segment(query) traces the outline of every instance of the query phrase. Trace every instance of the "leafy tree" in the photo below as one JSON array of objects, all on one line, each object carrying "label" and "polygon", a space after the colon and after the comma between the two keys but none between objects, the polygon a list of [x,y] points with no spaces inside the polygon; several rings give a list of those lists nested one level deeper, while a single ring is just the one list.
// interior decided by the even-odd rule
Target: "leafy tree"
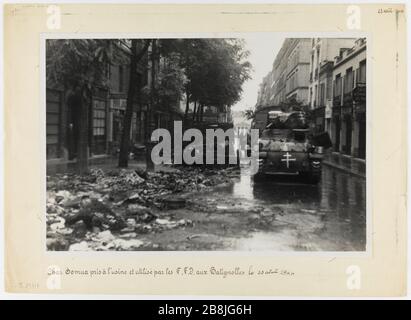
[{"label": "leafy tree", "polygon": [[162,51],[175,52],[179,57],[179,64],[183,69],[187,79],[185,83],[185,90],[187,101],[185,116],[186,119],[189,108],[188,105],[189,101],[195,102],[194,116],[200,121],[204,106],[215,106],[221,109],[226,106],[230,106],[236,103],[241,97],[243,82],[250,78],[251,64],[246,60],[249,54],[244,48],[244,41],[237,39],[172,39],[168,40],[162,40]]},{"label": "leafy tree", "polygon": [[160,57],[160,66],[155,81],[155,90],[148,87],[143,88],[142,93],[142,100],[148,103],[152,97],[153,103],[158,109],[169,109],[178,104],[185,92],[185,86],[187,79],[184,70],[180,65],[180,58],[178,54],[174,53]]},{"label": "leafy tree", "polygon": [[248,120],[254,119],[255,115],[255,110],[253,109],[248,109],[243,112],[244,117]]},{"label": "leafy tree", "polygon": [[[179,102],[184,90],[186,80],[184,72],[180,64],[180,56],[175,50],[171,50],[170,43],[166,40],[153,39],[141,40],[135,39],[131,41],[131,61],[130,70],[135,72],[130,72],[130,77],[126,111],[124,119],[122,139],[120,151],[119,162],[119,167],[127,167],[128,163],[128,156],[130,141],[130,133],[133,107],[131,101],[133,101],[138,94],[142,100],[150,106],[147,118],[151,119],[151,113],[154,108],[168,109]],[[153,79],[150,87],[146,86],[140,90],[137,83],[136,72],[137,65],[146,54],[150,45],[152,49],[150,53],[151,67],[151,78]],[[149,139],[149,131],[147,137]]]},{"label": "leafy tree", "polygon": [[206,87],[204,91],[205,95],[202,102],[206,105],[213,105],[219,107],[226,105],[231,106],[240,100],[241,96],[243,83],[250,78],[251,64],[246,60],[249,54],[244,48],[244,42],[240,39],[208,39],[211,48],[210,55],[210,61],[211,67],[207,68],[205,83],[204,84]]},{"label": "leafy tree", "polygon": [[176,58],[175,63],[178,59],[178,63],[185,75],[184,86],[184,91],[186,98],[186,107],[184,119],[187,119],[190,100],[196,104],[200,95],[201,88],[200,84],[202,80],[202,75],[204,67],[206,52],[209,50],[205,39],[162,39],[160,49],[160,54],[165,57],[172,55]]},{"label": "leafy tree", "polygon": [[[130,147],[130,134],[133,111],[133,105],[136,96],[139,92],[137,74],[137,66],[140,61],[145,55],[152,41],[150,39],[145,40],[131,39],[130,58],[129,86],[128,90],[126,108],[123,120],[123,131],[121,137],[119,160],[119,167],[128,167],[128,158]],[[145,42],[142,44],[141,42]]]},{"label": "leafy tree", "polygon": [[[141,40],[71,39],[62,40],[47,40],[47,81],[62,85],[79,107],[79,138],[77,142],[77,156],[78,172],[84,172],[88,170],[88,137],[89,111],[91,107],[93,91],[96,87],[106,87],[108,79],[107,69],[110,64],[115,63],[130,64],[129,87],[120,148],[119,167],[126,167],[128,163],[128,157],[133,106],[136,96],[141,93],[138,87],[137,66],[142,58],[146,56],[150,43],[153,48],[151,55],[152,63],[159,61],[161,66],[157,75],[156,68],[151,68],[153,82],[146,95],[150,102],[149,119],[152,107],[168,108],[180,100],[184,93],[187,98],[186,116],[189,101],[193,101],[196,105],[195,116],[201,121],[204,105],[222,108],[232,105],[240,99],[242,91],[242,85],[249,77],[251,66],[247,59],[248,53],[244,48],[244,43],[237,39],[169,39],[155,40],[151,39]],[[124,49],[125,45],[129,47],[128,54]]]},{"label": "leafy tree", "polygon": [[179,57],[176,55],[171,55],[164,59],[162,67],[160,69],[157,79],[158,87],[157,85],[158,90],[156,92],[156,99],[159,106],[167,108],[168,107],[179,102],[184,93],[185,85],[187,80],[183,69],[178,65]]},{"label": "leafy tree", "polygon": [[[120,152],[119,163],[119,167],[127,167],[128,163],[128,155],[130,140],[130,132],[133,106],[131,102],[138,93],[141,99],[150,106],[147,118],[151,119],[151,113],[154,108],[159,109],[168,109],[179,102],[183,93],[186,80],[184,71],[181,66],[181,58],[168,40],[151,39],[145,40],[131,40],[131,63],[130,70],[135,70],[134,72],[130,72],[130,83],[128,95],[126,112],[124,118],[124,128]],[[150,87],[146,86],[140,90],[136,82],[136,66],[146,54],[150,45],[152,49],[150,53],[151,67],[151,79],[153,79]],[[149,131],[146,138],[149,139]]]}]

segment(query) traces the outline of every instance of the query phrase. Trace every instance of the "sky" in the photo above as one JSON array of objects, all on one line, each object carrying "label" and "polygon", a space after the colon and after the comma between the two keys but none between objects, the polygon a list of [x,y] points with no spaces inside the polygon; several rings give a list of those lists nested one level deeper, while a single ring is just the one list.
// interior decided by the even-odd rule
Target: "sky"
[{"label": "sky", "polygon": [[251,75],[251,79],[244,83],[243,88],[242,99],[237,104],[232,107],[232,111],[242,111],[254,107],[257,101],[259,86],[263,79],[268,73],[272,69],[272,65],[277,54],[280,49],[285,38],[274,33],[259,33],[257,34],[251,34],[244,38],[246,43],[246,47],[250,52],[249,60],[253,67],[253,71]]}]

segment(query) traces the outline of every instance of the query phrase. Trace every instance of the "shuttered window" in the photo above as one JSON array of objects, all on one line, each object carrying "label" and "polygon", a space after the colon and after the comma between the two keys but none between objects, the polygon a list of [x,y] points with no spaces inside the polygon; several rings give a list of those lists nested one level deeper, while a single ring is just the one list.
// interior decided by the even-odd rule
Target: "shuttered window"
[{"label": "shuttered window", "polygon": [[93,135],[92,148],[91,147],[92,154],[98,155],[99,154],[104,154],[106,151],[106,101],[104,100],[95,99],[93,102],[93,115],[92,124],[93,122],[92,131]]},{"label": "shuttered window", "polygon": [[342,92],[341,93],[342,85],[342,79],[340,74],[339,73],[336,77],[335,82],[335,89],[334,96],[336,97],[340,96]]},{"label": "shuttered window", "polygon": [[93,135],[96,136],[103,136],[105,135],[106,123],[106,101],[94,100],[93,117]]},{"label": "shuttered window", "polygon": [[320,106],[324,106],[325,104],[325,83],[321,83],[320,86]]},{"label": "shuttered window", "polygon": [[332,93],[332,76],[328,76],[330,77],[327,77],[326,84],[326,99],[331,99]]},{"label": "shuttered window", "polygon": [[347,68],[346,74],[344,78],[344,93],[349,93],[351,92],[353,88],[354,80],[353,70],[354,69],[350,68],[348,70]]},{"label": "shuttered window", "polygon": [[364,60],[360,62],[359,73],[358,78],[358,82],[361,83],[366,83],[366,60]]},{"label": "shuttered window", "polygon": [[58,158],[60,155],[60,124],[61,96],[61,92],[54,90],[48,89],[46,95],[46,139],[47,159]]}]

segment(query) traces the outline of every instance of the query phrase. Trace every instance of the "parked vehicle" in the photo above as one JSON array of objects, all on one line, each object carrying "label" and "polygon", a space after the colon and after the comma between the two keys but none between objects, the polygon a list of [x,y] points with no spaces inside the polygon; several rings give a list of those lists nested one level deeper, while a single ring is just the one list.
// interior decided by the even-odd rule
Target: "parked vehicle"
[{"label": "parked vehicle", "polygon": [[327,133],[315,136],[312,135],[304,112],[300,111],[293,112],[271,111],[268,116],[268,125],[262,130],[259,141],[259,168],[258,173],[254,176],[255,180],[271,175],[279,175],[300,176],[312,183],[318,183],[321,178],[321,168],[325,149],[331,146],[330,140]]}]

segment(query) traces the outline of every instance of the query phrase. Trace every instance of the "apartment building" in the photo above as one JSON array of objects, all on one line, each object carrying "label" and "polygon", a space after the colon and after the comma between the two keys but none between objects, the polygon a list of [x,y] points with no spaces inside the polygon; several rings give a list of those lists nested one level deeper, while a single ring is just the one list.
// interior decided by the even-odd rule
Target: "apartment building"
[{"label": "apartment building", "polygon": [[301,38],[303,39],[293,39],[289,48],[287,56],[286,81],[285,95],[287,100],[293,100],[298,101],[305,105],[308,103],[309,75],[309,68],[310,64],[309,57],[311,39]]},{"label": "apartment building", "polygon": [[305,38],[286,38],[273,63],[273,67],[261,83],[258,97],[256,107],[259,108],[272,105],[279,105],[288,100],[294,99],[304,104],[308,104],[309,70],[309,55],[311,39]]},{"label": "apartment building", "polygon": [[334,58],[340,55],[341,51],[352,48],[355,42],[355,38],[312,38],[311,41],[309,76],[309,104],[315,116],[315,125],[318,131],[330,131],[331,125],[332,95],[332,83],[333,79],[332,75],[333,71]]},{"label": "apartment building", "polygon": [[[107,65],[108,84],[104,87],[96,87],[92,89],[92,97],[91,106],[88,110],[88,136],[89,160],[99,159],[117,152],[120,145],[124,115],[126,110],[130,68],[129,63],[125,62]],[[65,91],[62,85],[58,83],[47,83],[46,102],[46,133],[47,137],[46,154],[48,164],[55,164],[60,167],[76,161],[78,140],[80,136],[79,128],[81,103],[69,93]],[[132,124],[130,132],[130,139],[132,144],[144,144],[151,131],[157,128],[169,128],[174,120],[181,120],[182,116],[179,101],[176,101],[176,106],[170,106],[166,109],[158,107],[149,108],[150,101],[144,101],[141,94],[137,94],[133,102],[133,109]],[[152,46],[137,65],[137,86],[139,93],[145,87],[150,88],[152,81],[152,74],[157,75],[161,67],[161,57],[157,59],[150,59]],[[117,50],[123,50],[127,56],[130,49],[125,40]],[[151,72],[154,67],[155,73]]]},{"label": "apartment building", "polygon": [[366,38],[358,38],[353,47],[341,51],[340,55],[335,58],[333,69],[333,106],[332,110],[331,135],[335,151],[358,158],[365,159],[366,153]]}]

